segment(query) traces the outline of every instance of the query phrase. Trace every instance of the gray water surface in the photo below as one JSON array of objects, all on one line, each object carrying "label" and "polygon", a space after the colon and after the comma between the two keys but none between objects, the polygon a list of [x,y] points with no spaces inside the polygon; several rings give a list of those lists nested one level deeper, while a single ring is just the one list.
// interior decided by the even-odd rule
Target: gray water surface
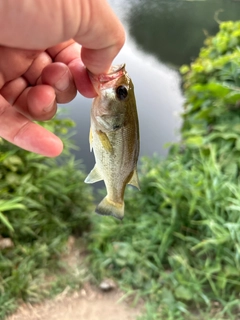
[{"label": "gray water surface", "polygon": [[[178,140],[181,123],[180,115],[184,100],[181,90],[181,80],[178,71],[179,66],[185,63],[190,63],[197,55],[207,34],[214,35],[218,29],[218,23],[215,19],[230,20],[236,20],[240,14],[240,2],[228,0],[188,1],[172,0],[165,1],[154,0],[113,0],[109,2],[125,26],[127,37],[126,44],[115,60],[114,64],[126,63],[127,70],[134,83],[140,124],[141,148],[140,155],[146,155],[151,156],[155,153],[164,156],[168,153],[164,145],[169,142]],[[76,154],[76,158],[82,158],[88,172],[94,165],[93,155],[89,150],[89,133],[91,100],[78,95],[75,100],[67,105],[71,117],[77,123],[75,140],[80,149]]]}]

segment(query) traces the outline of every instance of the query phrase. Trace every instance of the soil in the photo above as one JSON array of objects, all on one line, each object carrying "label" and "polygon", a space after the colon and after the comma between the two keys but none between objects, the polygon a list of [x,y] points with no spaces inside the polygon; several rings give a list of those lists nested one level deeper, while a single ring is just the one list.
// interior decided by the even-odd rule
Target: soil
[{"label": "soil", "polygon": [[66,295],[62,294],[54,300],[45,302],[44,304],[38,305],[22,305],[19,309],[17,313],[9,317],[8,320],[135,320],[140,313],[140,308],[133,308],[125,302],[118,303],[119,298],[121,298],[121,293],[116,290],[108,293],[101,293],[97,288],[88,288],[88,292],[84,289],[71,295]]},{"label": "soil", "polygon": [[[107,279],[103,284],[102,289],[85,282],[84,286],[80,290],[70,294],[68,288],[54,299],[46,301],[44,303],[32,305],[30,304],[24,304],[20,306],[16,313],[7,318],[7,320],[136,320],[142,311],[142,303],[135,307],[125,300],[121,299],[123,297],[123,293],[118,289],[116,285],[111,279]],[[84,249],[76,249],[75,240],[72,238],[69,239],[69,254],[63,259],[68,261],[70,267],[73,269],[79,265],[79,260],[84,265]]]}]

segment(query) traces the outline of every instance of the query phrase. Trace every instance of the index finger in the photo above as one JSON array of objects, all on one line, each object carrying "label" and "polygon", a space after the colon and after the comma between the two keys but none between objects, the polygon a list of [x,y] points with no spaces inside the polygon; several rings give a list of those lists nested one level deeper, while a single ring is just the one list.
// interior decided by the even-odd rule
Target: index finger
[{"label": "index finger", "polygon": [[84,96],[89,98],[93,98],[96,94],[96,93],[89,78],[88,73],[80,57],[81,46],[73,40],[68,41],[64,42],[48,49],[47,51],[51,57],[55,62],[62,62],[68,66],[74,79],[76,87],[80,93]]},{"label": "index finger", "polygon": [[62,152],[63,146],[62,141],[56,136],[52,133],[48,131],[44,128],[37,124],[32,122],[14,108],[0,95],[0,136],[6,140],[26,150],[40,154],[45,156],[52,157],[58,156]]}]

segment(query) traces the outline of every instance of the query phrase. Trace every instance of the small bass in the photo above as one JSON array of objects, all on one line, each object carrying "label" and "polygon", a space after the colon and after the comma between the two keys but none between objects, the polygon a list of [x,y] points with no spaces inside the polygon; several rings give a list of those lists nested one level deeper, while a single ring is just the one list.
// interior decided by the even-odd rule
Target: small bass
[{"label": "small bass", "polygon": [[90,74],[90,78],[98,95],[93,101],[91,112],[91,125],[89,138],[90,142],[90,150],[94,152],[96,164],[85,180],[86,183],[94,183],[98,181],[104,180],[107,192],[107,196],[100,202],[96,208],[96,212],[101,215],[109,215],[119,219],[124,218],[124,192],[127,184],[131,184],[139,189],[139,184],[137,172],[137,162],[139,154],[139,128],[137,111],[133,84],[125,69],[125,65],[111,67],[109,74],[94,75]]}]

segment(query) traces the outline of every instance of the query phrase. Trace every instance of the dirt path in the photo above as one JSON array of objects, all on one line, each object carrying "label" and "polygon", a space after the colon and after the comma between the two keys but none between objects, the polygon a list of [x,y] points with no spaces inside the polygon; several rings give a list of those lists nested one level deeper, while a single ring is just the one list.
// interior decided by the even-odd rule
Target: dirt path
[{"label": "dirt path", "polygon": [[[67,289],[53,300],[49,300],[44,303],[37,305],[25,304],[20,307],[17,312],[6,319],[7,320],[136,320],[141,313],[142,307],[140,306],[133,308],[130,304],[125,301],[121,301],[123,294],[114,284],[111,291],[106,292],[87,283],[83,287],[83,288],[70,295]],[[75,245],[75,239],[70,236],[68,243],[68,254],[63,259],[73,271],[80,267],[80,269],[85,267],[84,258],[85,260],[85,248],[79,244]]]},{"label": "dirt path", "polygon": [[140,313],[140,308],[133,308],[125,302],[117,303],[122,294],[116,290],[108,293],[101,293],[98,289],[88,288],[88,290],[83,289],[80,291],[68,296],[63,293],[54,300],[45,302],[44,304],[32,306],[30,305],[24,305],[20,307],[17,313],[9,317],[8,320],[135,320]]}]

